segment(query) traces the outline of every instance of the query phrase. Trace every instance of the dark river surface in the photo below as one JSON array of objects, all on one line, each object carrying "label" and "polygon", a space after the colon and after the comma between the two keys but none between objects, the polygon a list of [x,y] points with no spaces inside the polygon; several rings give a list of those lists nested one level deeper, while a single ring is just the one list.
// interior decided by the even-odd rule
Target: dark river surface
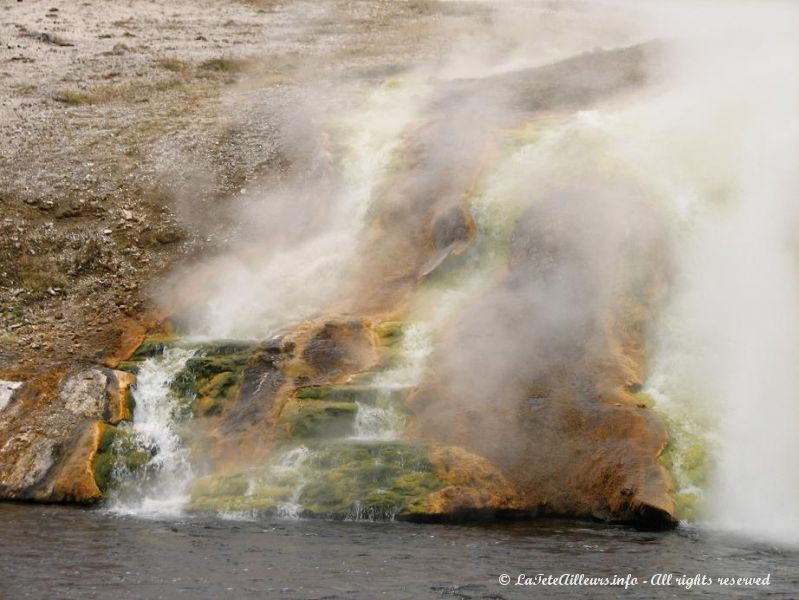
[{"label": "dark river surface", "polygon": [[[184,598],[199,599],[238,598],[319,599],[427,598],[468,599],[564,598],[799,598],[799,553],[689,529],[663,533],[640,532],[626,528],[558,521],[471,526],[360,522],[246,520],[194,517],[166,520],[114,516],[98,510],[0,503],[0,598],[116,598]],[[514,586],[520,573],[530,577],[569,574],[600,577],[638,578],[637,585]],[[768,577],[769,586],[721,586],[716,577]],[[713,584],[685,589],[675,578],[682,574],[713,577]],[[652,586],[658,573],[674,574],[671,585]],[[508,586],[498,583],[504,573],[512,579]]]}]

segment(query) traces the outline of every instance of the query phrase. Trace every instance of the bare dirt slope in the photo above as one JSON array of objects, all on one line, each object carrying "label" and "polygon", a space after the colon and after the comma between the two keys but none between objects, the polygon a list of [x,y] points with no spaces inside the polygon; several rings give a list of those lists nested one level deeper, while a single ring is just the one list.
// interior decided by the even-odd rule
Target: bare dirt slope
[{"label": "bare dirt slope", "polygon": [[290,161],[275,133],[274,119],[290,100],[299,80],[332,78],[350,72],[359,77],[379,77],[439,50],[446,37],[428,35],[441,26],[456,27],[463,9],[433,2],[248,1],[186,0],[166,3],[138,0],[122,3],[105,0],[79,2],[20,0],[0,5],[0,347],[0,377],[19,378],[55,362],[102,359],[154,318],[148,304],[148,285],[178,261],[212,249],[234,233],[220,216],[252,178],[278,176]]}]

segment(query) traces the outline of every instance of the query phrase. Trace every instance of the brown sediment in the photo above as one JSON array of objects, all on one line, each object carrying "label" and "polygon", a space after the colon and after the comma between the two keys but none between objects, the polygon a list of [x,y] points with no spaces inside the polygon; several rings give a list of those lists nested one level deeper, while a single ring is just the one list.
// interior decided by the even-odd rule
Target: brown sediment
[{"label": "brown sediment", "polygon": [[[548,201],[543,199],[521,219],[512,237],[507,276],[454,327],[433,358],[433,379],[410,399],[412,435],[421,440],[461,446],[489,460],[515,488],[520,502],[511,508],[532,514],[567,515],[632,522],[646,521],[652,526],[675,523],[671,478],[657,461],[668,440],[663,422],[634,396],[645,379],[645,340],[668,281],[667,269],[662,269],[662,238],[638,239],[638,251],[612,259],[613,273],[638,273],[636,280],[617,276],[610,279],[589,271],[592,262],[581,253],[599,251],[581,239],[577,223],[550,219]],[[536,299],[564,278],[571,278],[580,292],[574,313],[553,330],[539,304],[524,304],[525,295]],[[480,357],[496,352],[507,365],[505,375],[486,372],[492,387],[475,389],[459,380],[481,370]],[[499,329],[514,340],[526,341],[527,346],[510,345],[479,328],[507,324],[527,334]],[[503,300],[514,298],[513,311],[506,315]],[[530,346],[542,348],[525,359],[516,353],[528,351]]]},{"label": "brown sediment", "polygon": [[442,515],[453,514],[465,510],[504,510],[508,511],[521,510],[525,504],[514,486],[497,467],[484,457],[469,452],[462,447],[454,446],[434,446],[430,452],[429,457],[437,476],[448,485],[427,497],[425,507],[416,508],[418,512],[428,515]]},{"label": "brown sediment", "polygon": [[68,450],[65,459],[55,468],[53,473],[48,476],[51,480],[50,484],[37,491],[37,498],[48,501],[63,502],[91,503],[99,500],[104,496],[96,483],[94,467],[94,459],[99,449],[104,424],[101,420],[85,424],[83,431],[77,439],[73,447]]},{"label": "brown sediment", "polygon": [[105,421],[113,425],[116,425],[123,421],[131,421],[133,417],[132,406],[131,387],[135,382],[136,378],[133,374],[122,371],[112,371],[108,379],[107,389],[108,401],[107,408],[104,415]]},{"label": "brown sediment", "polygon": [[120,363],[130,358],[142,344],[146,337],[153,337],[159,335],[166,337],[172,335],[171,325],[166,319],[166,314],[159,310],[153,309],[136,318],[123,318],[113,323],[113,329],[111,329],[105,346],[106,352],[102,362],[106,366],[112,368],[118,367]]}]

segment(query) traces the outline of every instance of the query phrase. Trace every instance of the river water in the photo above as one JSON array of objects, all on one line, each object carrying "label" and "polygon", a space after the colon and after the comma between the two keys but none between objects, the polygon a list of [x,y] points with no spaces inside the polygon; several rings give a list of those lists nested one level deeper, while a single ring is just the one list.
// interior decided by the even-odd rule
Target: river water
[{"label": "river water", "polygon": [[[0,504],[0,598],[109,598],[122,599],[157,598],[402,599],[432,598],[463,599],[568,598],[797,598],[799,594],[799,553],[689,529],[663,533],[638,532],[627,528],[558,521],[470,526],[428,525],[394,522],[336,522],[317,520],[227,520],[216,517],[192,517],[151,520],[74,507]],[[520,573],[528,576],[570,573],[592,577],[635,576],[638,586],[533,587],[513,585]],[[715,583],[686,590],[673,581],[671,586],[656,587],[648,583],[659,572],[713,577]],[[724,587],[715,582],[715,577],[760,577],[771,576],[767,587]],[[505,573],[513,579],[510,585],[501,586],[498,579]]]}]

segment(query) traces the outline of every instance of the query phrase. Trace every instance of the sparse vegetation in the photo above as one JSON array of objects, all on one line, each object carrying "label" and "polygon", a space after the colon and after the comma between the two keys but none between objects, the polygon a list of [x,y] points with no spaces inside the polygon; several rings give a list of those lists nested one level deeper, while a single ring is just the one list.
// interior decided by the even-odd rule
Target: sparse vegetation
[{"label": "sparse vegetation", "polygon": [[223,73],[241,73],[247,70],[253,66],[253,62],[249,60],[236,58],[222,57],[208,60],[200,64],[200,68],[204,70]]},{"label": "sparse vegetation", "polygon": [[27,256],[19,260],[18,274],[21,284],[27,289],[35,293],[42,293],[54,288],[61,288],[65,287],[67,283],[66,279],[56,263],[50,257],[42,256]]},{"label": "sparse vegetation", "polygon": [[87,104],[95,104],[100,100],[97,96],[87,92],[68,90],[57,93],[53,98],[57,101],[72,106]]},{"label": "sparse vegetation", "polygon": [[190,69],[190,65],[188,62],[175,58],[166,57],[157,60],[156,65],[161,68],[177,73],[187,73]]},{"label": "sparse vegetation", "polygon": [[16,306],[13,305],[9,306],[0,306],[0,316],[10,321],[14,322],[22,320],[24,316],[24,310],[22,306]]}]

